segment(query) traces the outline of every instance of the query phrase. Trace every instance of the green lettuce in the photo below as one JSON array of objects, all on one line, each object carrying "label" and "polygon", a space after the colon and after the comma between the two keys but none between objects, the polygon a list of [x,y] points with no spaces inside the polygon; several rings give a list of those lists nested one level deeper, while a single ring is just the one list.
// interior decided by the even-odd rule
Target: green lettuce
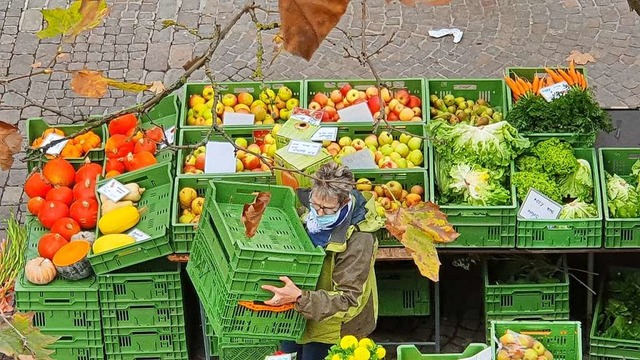
[{"label": "green lettuce", "polygon": [[577,200],[575,200],[570,203],[563,206],[560,212],[559,219],[574,219],[597,218],[598,216],[598,211],[596,205]]},{"label": "green lettuce", "polygon": [[577,169],[572,173],[560,180],[559,185],[562,196],[581,200],[587,202],[591,202],[593,199],[593,181],[591,167],[588,161],[579,158],[577,161],[579,165]]},{"label": "green lettuce", "polygon": [[492,206],[508,204],[511,199],[509,190],[503,187],[497,179],[493,177],[491,171],[478,165],[472,165],[464,163],[454,165],[450,168],[447,188],[447,192],[453,195],[460,195],[464,201],[473,206]]},{"label": "green lettuce", "polygon": [[544,172],[552,176],[566,176],[576,171],[578,167],[577,158],[575,157],[574,150],[570,144],[556,138],[552,138],[547,140],[539,142],[533,149],[534,154],[539,158],[544,169]]},{"label": "green lettuce", "polygon": [[529,171],[522,171],[514,173],[512,181],[517,190],[517,196],[522,202],[525,199],[530,189],[532,188],[545,195],[556,202],[561,203],[562,199],[559,188],[555,181],[545,173]]},{"label": "green lettuce", "polygon": [[617,218],[637,218],[640,214],[640,198],[636,189],[616,174],[612,176],[607,173],[606,191],[607,189],[608,206],[612,217]]}]

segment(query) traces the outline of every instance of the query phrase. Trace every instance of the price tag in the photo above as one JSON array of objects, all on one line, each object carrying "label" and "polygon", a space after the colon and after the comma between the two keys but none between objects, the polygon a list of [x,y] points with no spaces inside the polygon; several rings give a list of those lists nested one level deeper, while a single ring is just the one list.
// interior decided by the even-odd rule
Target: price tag
[{"label": "price tag", "polygon": [[[165,138],[167,143],[172,144],[174,144],[175,138],[176,128],[177,127],[173,126],[164,131]],[[159,149],[164,149],[167,145],[163,142],[161,143],[160,144]]]},{"label": "price tag", "polygon": [[339,115],[342,122],[362,122],[373,123],[374,119],[372,115],[366,102],[356,104],[337,111]]},{"label": "price tag", "polygon": [[338,128],[334,127],[322,127],[315,132],[311,139],[313,141],[325,141],[323,140],[335,141],[337,138],[337,134]]},{"label": "price tag", "polygon": [[289,143],[287,150],[290,153],[294,153],[304,155],[316,156],[323,146],[319,143],[308,142],[294,140]]},{"label": "price tag", "polygon": [[111,180],[99,188],[98,187],[98,192],[106,197],[112,201],[117,202],[127,195],[130,191],[121,183],[115,179],[111,179]]},{"label": "price tag", "polygon": [[255,115],[251,114],[237,113],[225,112],[223,115],[223,125],[253,125],[255,121]]},{"label": "price tag", "polygon": [[265,360],[296,360],[296,356],[293,354],[284,354],[280,355],[275,355],[267,356],[266,355]]},{"label": "price tag", "polygon": [[324,111],[322,110],[315,110],[317,111],[297,107],[292,110],[290,118],[295,120],[302,121],[315,126],[319,126],[319,125],[322,120],[323,115]]},{"label": "price tag", "polygon": [[459,360],[491,360],[493,359],[492,354],[492,350],[494,350],[490,347],[488,347],[477,354],[473,356],[469,357],[462,358]]},{"label": "price tag", "polygon": [[132,236],[136,241],[137,242],[148,240],[151,238],[149,235],[142,231],[137,228],[135,228],[128,232],[128,235]]},{"label": "price tag", "polygon": [[540,89],[540,93],[543,98],[548,102],[550,102],[562,96],[568,92],[570,88],[567,82],[563,81]]},{"label": "price tag", "polygon": [[371,153],[368,149],[364,149],[348,155],[342,156],[341,161],[342,165],[349,167],[351,169],[378,169],[378,167],[375,163],[375,161]]},{"label": "price tag", "polygon": [[[64,140],[57,143],[46,150],[46,154],[53,155],[59,155],[69,140]],[[54,141],[59,140],[64,138],[65,137],[55,133],[50,133],[43,141],[41,145],[41,147],[43,147]]]},{"label": "price tag", "polygon": [[233,145],[227,142],[215,142],[211,141],[206,144],[206,153],[204,173],[235,173],[236,167],[235,149]]},{"label": "price tag", "polygon": [[542,220],[550,220],[557,219],[563,206],[549,198],[535,189],[531,188],[528,193],[520,209],[518,216],[523,219]]}]

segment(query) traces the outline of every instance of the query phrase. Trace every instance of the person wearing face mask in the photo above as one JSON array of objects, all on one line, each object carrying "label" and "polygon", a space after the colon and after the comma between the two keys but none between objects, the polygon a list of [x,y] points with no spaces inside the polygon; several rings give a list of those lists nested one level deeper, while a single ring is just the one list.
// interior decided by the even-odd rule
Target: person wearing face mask
[{"label": "person wearing face mask", "polygon": [[332,162],[324,165],[315,173],[311,189],[299,189],[297,192],[304,209],[301,216],[312,242],[325,249],[326,255],[319,280],[315,291],[300,290],[287,276],[280,277],[285,286],[279,288],[264,284],[263,289],[272,291],[275,295],[265,304],[275,306],[295,303],[295,309],[303,315],[308,321],[302,338],[296,342],[284,341],[281,346],[281,350],[286,353],[297,353],[297,360],[321,360],[326,357],[331,346],[339,342],[342,335],[353,335],[359,338],[368,336],[375,329],[378,311],[378,302],[374,266],[377,249],[377,240],[372,232],[382,227],[384,222],[375,212],[374,202],[372,198],[367,199],[358,191],[353,188],[355,184],[353,174],[348,168]]}]

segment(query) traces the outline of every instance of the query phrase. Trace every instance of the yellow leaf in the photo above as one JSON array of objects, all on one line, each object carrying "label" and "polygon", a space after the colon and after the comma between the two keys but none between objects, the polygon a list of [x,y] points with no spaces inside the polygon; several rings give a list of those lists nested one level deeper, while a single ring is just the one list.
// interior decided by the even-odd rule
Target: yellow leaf
[{"label": "yellow leaf", "polygon": [[41,10],[43,17],[47,22],[46,28],[37,33],[37,36],[42,39],[46,38],[55,37],[60,35],[73,37],[86,30],[94,28],[99,25],[108,12],[108,8],[105,0],[76,0],[67,8],[58,8]]},{"label": "yellow leaf", "polygon": [[144,84],[136,83],[132,83],[119,81],[107,78],[105,78],[108,86],[114,87],[125,91],[134,92],[141,92],[145,91],[149,89],[149,86]]},{"label": "yellow leaf", "polygon": [[439,268],[441,264],[434,244],[432,241],[426,240],[422,232],[418,229],[412,226],[409,226],[403,237],[402,243],[409,251],[421,273],[424,276],[435,282],[439,282]]},{"label": "yellow leaf", "polygon": [[82,96],[94,98],[100,98],[107,94],[108,84],[107,79],[102,76],[102,72],[98,71],[86,70],[74,71],[71,80],[71,87],[73,91]]},{"label": "yellow leaf", "polygon": [[106,0],[77,0],[82,2],[81,3],[80,11],[81,19],[70,31],[70,36],[75,36],[86,30],[92,29],[100,25],[108,13],[108,9]]}]

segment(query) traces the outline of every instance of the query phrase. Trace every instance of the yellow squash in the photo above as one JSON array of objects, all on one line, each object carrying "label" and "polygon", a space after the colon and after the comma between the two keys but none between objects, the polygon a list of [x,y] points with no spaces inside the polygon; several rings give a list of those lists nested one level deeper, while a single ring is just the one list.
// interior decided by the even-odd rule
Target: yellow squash
[{"label": "yellow squash", "polygon": [[137,208],[133,206],[125,206],[110,211],[99,219],[98,225],[99,229],[102,234],[120,234],[134,227],[140,221],[140,215]]},{"label": "yellow squash", "polygon": [[94,254],[97,254],[109,251],[128,245],[135,243],[135,239],[131,236],[126,234],[110,234],[99,237],[94,243],[92,247]]}]

